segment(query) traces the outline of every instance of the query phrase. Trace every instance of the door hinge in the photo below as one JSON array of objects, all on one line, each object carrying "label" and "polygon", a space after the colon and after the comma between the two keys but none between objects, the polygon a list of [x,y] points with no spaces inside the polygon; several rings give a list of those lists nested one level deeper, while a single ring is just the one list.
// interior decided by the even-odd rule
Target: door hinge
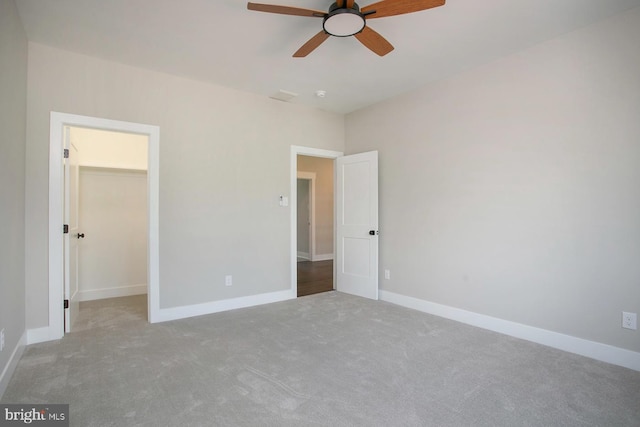
[{"label": "door hinge", "polygon": [[66,299],[64,301],[64,309],[68,309],[69,307],[69,301],[70,300]]},{"label": "door hinge", "polygon": [[69,228],[68,224],[64,224],[63,227],[63,234],[68,234],[69,232]]},{"label": "door hinge", "polygon": [[69,149],[64,149],[63,152],[63,157],[66,159],[70,158],[69,157]]}]

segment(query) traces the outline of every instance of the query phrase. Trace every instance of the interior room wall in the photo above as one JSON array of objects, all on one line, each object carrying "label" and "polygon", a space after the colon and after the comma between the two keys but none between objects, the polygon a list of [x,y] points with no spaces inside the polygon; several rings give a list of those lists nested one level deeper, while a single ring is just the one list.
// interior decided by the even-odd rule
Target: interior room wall
[{"label": "interior room wall", "polygon": [[85,236],[79,243],[79,299],[83,301],[147,293],[147,236],[148,232],[147,207],[147,194],[148,136],[142,135],[74,127],[70,127],[70,142],[76,147],[80,169],[78,198],[80,230]]},{"label": "interior room wall", "polygon": [[391,280],[380,280],[382,290],[638,352],[640,348],[639,332],[621,328],[621,311],[640,312],[640,143],[640,48],[640,7],[608,20],[565,35],[510,56],[346,116],[346,152],[351,153],[376,149],[380,154],[380,269],[390,269]]},{"label": "interior room wall", "polygon": [[25,171],[27,68],[27,40],[15,4],[13,0],[0,0],[0,201],[0,330],[4,331],[5,339],[4,349],[0,353],[0,397],[8,380],[8,368],[18,348],[25,332],[25,251],[24,241],[25,227]]},{"label": "interior room wall", "polygon": [[[279,207],[279,196],[289,194],[290,145],[301,145],[332,150],[344,150],[344,116],[235,90],[68,52],[30,42],[29,49],[27,143],[26,161],[27,257],[28,328],[44,327],[48,324],[47,293],[48,176],[49,114],[54,111],[155,125],[160,127],[160,237],[160,308],[185,306],[290,289],[290,207]],[[233,275],[233,286],[225,286],[225,275]]]},{"label": "interior room wall", "polygon": [[81,301],[141,294],[147,293],[147,171],[108,168],[80,167],[79,209],[80,231],[86,237],[80,241],[79,254],[79,296]]},{"label": "interior room wall", "polygon": [[334,195],[333,197],[334,187],[334,161],[330,159],[317,157],[298,155],[297,168],[299,172],[311,172],[316,173],[316,191],[315,212],[316,216],[315,220],[316,226],[316,254],[318,259],[333,259]]}]

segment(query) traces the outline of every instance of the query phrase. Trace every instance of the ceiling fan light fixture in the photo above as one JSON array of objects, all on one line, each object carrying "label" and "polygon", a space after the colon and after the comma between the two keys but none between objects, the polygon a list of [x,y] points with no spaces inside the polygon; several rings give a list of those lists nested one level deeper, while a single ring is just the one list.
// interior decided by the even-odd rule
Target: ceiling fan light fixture
[{"label": "ceiling fan light fixture", "polygon": [[347,8],[339,8],[329,12],[324,19],[323,24],[324,31],[332,36],[341,37],[346,37],[354,35],[362,31],[366,24],[364,16],[359,11],[359,10]]}]

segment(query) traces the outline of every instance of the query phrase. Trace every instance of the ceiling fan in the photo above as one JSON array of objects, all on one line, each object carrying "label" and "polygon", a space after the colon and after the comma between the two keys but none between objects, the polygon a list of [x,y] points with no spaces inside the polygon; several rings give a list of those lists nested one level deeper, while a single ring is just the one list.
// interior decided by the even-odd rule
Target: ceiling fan
[{"label": "ceiling fan", "polygon": [[294,53],[292,57],[305,57],[323,43],[329,36],[344,37],[354,36],[366,47],[381,57],[395,49],[386,39],[366,25],[369,19],[379,18],[416,12],[444,5],[446,0],[382,0],[362,8],[353,0],[337,0],[329,8],[328,12],[316,10],[278,5],[261,4],[249,2],[246,7],[250,10],[289,15],[293,15],[323,19],[323,29],[303,45],[299,50]]}]

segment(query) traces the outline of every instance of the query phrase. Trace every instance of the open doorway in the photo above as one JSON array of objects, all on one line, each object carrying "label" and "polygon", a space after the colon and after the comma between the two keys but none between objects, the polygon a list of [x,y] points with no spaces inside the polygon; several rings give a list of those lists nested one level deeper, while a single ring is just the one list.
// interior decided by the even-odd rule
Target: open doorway
[{"label": "open doorway", "polygon": [[74,150],[79,166],[77,193],[77,230],[69,237],[78,244],[75,266],[76,285],[79,308],[70,329],[73,332],[131,320],[147,321],[147,252],[148,228],[147,207],[148,135],[144,135],[70,126],[69,131],[70,143]]},{"label": "open doorway", "polygon": [[341,152],[297,146],[292,146],[290,151],[291,179],[290,193],[292,198],[291,221],[291,296],[296,298],[298,273],[297,264],[297,186],[298,160],[303,156],[331,159],[334,167],[334,190],[333,199],[334,205],[333,240],[333,290],[377,300],[379,291],[378,276],[378,151],[357,153],[346,156]]},{"label": "open doorway", "polygon": [[334,244],[334,159],[319,157],[298,154],[297,158],[296,203],[296,223],[297,236],[296,243],[297,297],[334,290],[334,284],[333,274]]},{"label": "open doorway", "polygon": [[69,210],[66,205],[69,198],[67,194],[66,183],[70,181],[66,179],[70,169],[68,160],[63,157],[72,153],[68,129],[72,127],[97,129],[143,135],[149,137],[146,153],[148,165],[147,178],[147,252],[146,256],[147,274],[147,322],[158,322],[160,308],[159,307],[159,150],[160,130],[157,126],[56,112],[51,112],[50,130],[49,177],[49,321],[48,327],[42,331],[39,341],[57,340],[65,336],[65,325],[73,325],[72,313],[77,313],[72,308],[78,306],[71,301],[80,294],[71,287],[67,278],[70,272],[67,253],[71,238],[67,223]]}]

